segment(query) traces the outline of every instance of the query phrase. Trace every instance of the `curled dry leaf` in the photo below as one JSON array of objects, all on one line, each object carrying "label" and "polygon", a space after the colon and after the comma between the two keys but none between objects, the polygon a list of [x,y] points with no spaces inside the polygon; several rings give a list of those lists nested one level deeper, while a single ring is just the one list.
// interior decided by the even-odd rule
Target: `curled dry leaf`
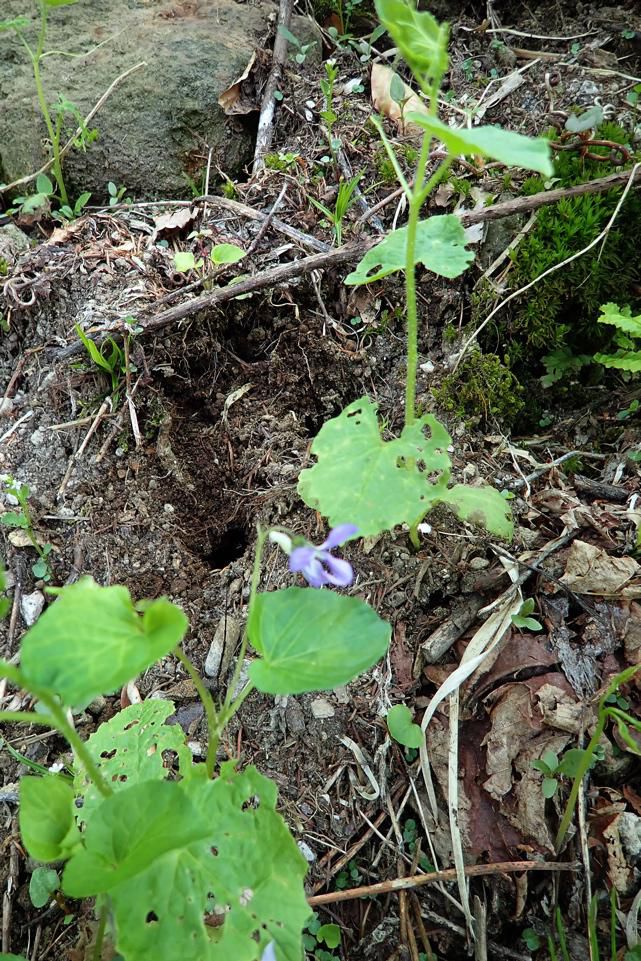
[{"label": "curled dry leaf", "polygon": [[[419,135],[423,133],[422,128],[417,125],[404,121],[404,117],[410,112],[428,114],[428,109],[424,102],[415,94],[411,87],[403,82],[404,94],[402,98],[393,99],[391,92],[392,81],[399,76],[389,67],[379,62],[372,65],[371,78],[371,97],[374,108],[381,114],[395,123],[404,134]],[[407,98],[402,109],[398,101]]]},{"label": "curled dry leaf", "polygon": [[256,111],[260,109],[262,93],[270,68],[271,55],[265,50],[257,49],[252,55],[244,71],[218,98],[218,102],[226,115],[241,115]]}]

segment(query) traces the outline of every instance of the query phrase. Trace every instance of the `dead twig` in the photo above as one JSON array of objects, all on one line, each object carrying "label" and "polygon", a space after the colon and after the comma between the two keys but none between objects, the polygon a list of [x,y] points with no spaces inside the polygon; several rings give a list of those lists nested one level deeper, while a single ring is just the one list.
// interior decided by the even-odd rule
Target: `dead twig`
[{"label": "dead twig", "polygon": [[264,169],[264,158],[271,146],[274,129],[274,122],[276,103],[275,94],[282,80],[283,70],[286,61],[288,43],[285,31],[289,30],[293,6],[293,0],[280,0],[277,31],[274,43],[272,66],[264,91],[260,112],[252,172],[254,177]]},{"label": "dead twig", "polygon": [[[336,902],[412,889],[423,885],[447,881],[455,881],[457,877],[456,869],[451,868],[410,877],[403,877],[355,888],[317,895],[307,898],[310,907]],[[510,861],[487,864],[468,865],[463,869],[467,878],[534,871],[548,871],[553,872],[566,871],[575,872],[581,869],[581,864],[577,862]]]}]

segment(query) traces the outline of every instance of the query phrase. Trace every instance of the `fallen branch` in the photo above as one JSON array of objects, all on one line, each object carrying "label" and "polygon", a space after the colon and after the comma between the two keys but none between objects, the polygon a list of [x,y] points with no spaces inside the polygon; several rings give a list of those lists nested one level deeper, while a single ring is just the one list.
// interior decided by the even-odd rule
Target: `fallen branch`
[{"label": "fallen branch", "polygon": [[265,88],[260,112],[253,165],[251,176],[255,176],[264,169],[264,158],[271,146],[274,130],[274,121],[276,102],[275,95],[282,80],[283,70],[287,55],[287,38],[286,31],[289,31],[293,5],[293,0],[280,0],[277,30],[273,50],[272,67]]},{"label": "fallen branch", "polygon": [[[398,878],[370,885],[308,897],[308,904],[312,907],[335,902],[411,889],[433,883],[456,880],[457,874],[456,869],[451,868],[414,876]],[[579,862],[511,861],[466,866],[464,872],[467,877],[476,877],[500,874],[539,871],[561,872],[566,871],[578,871],[581,867]]]}]

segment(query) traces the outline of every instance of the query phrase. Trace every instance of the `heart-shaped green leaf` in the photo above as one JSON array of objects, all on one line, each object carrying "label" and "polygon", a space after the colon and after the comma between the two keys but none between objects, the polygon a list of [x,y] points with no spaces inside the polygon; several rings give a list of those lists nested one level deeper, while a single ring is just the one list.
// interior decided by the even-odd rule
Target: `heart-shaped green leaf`
[{"label": "heart-shaped green leaf", "polygon": [[[275,945],[277,961],[301,961],[301,932],[310,915],[302,885],[307,866],[281,817],[275,811],[276,789],[252,767],[238,775],[225,763],[216,781],[196,776],[182,782],[155,781],[143,782],[111,796],[94,811],[84,834],[85,847],[68,862],[63,877],[63,891],[75,898],[108,891],[115,919],[117,948],[124,958],[152,958],[156,961],[202,961],[256,961],[270,942]],[[214,930],[205,924],[205,914],[218,916],[220,923]]]},{"label": "heart-shaped green leaf", "polygon": [[[191,753],[188,748],[182,728],[177,724],[169,725],[165,723],[168,717],[174,714],[174,704],[170,701],[159,699],[149,699],[143,702],[129,706],[101,725],[89,739],[86,746],[105,779],[115,792],[144,781],[166,779],[170,773],[170,767],[165,765],[165,752],[175,752],[179,759],[181,775],[186,776],[191,768]],[[79,769],[76,774],[74,785],[76,792],[83,797],[83,806],[80,815],[85,822],[102,801],[102,797],[83,769]]]},{"label": "heart-shaped green leaf", "polygon": [[509,166],[515,166],[533,170],[547,176],[553,173],[550,144],[545,138],[532,138],[494,126],[483,126],[470,128],[451,128],[436,117],[416,112],[408,112],[406,121],[416,124],[433,136],[443,142],[451,154],[468,156],[477,155],[497,160]]},{"label": "heart-shaped green leaf", "polygon": [[44,907],[51,898],[52,894],[59,888],[59,880],[57,872],[54,869],[41,866],[34,869],[31,876],[29,886],[29,897],[34,907],[39,908]]},{"label": "heart-shaped green leaf", "polygon": [[112,692],[165,655],[180,642],[188,626],[187,618],[180,609],[163,598],[149,603],[141,616],[135,609],[127,589],[121,586],[100,587],[90,578],[84,578],[77,583],[61,590],[60,596],[41,616],[22,641],[21,668],[27,686],[44,688],[59,695],[65,705],[86,703],[100,694]]},{"label": "heart-shaped green leaf", "polygon": [[71,785],[68,781],[57,775],[48,775],[43,777],[24,776],[20,783],[20,808],[19,821],[22,840],[29,854],[37,860],[45,862],[66,859],[80,837],[75,821],[74,791]]},{"label": "heart-shaped green leaf", "polygon": [[245,250],[236,245],[227,243],[223,243],[214,246],[211,251],[210,257],[212,262],[217,265],[230,264],[237,262],[246,256]]},{"label": "heart-shaped green leaf", "polygon": [[[474,259],[474,254],[465,247],[466,235],[459,218],[453,215],[432,216],[419,223],[417,229],[414,264],[421,263],[429,270],[441,276],[453,278],[463,273]],[[345,279],[345,284],[356,285],[370,283],[406,267],[407,227],[402,227],[390,233],[378,244],[367,252],[354,270]]]},{"label": "heart-shaped green leaf", "polygon": [[[442,493],[449,477],[450,460],[447,450],[452,440],[442,425],[430,415],[426,415],[402,431],[400,438],[387,442],[382,439],[377,417],[377,406],[364,396],[345,408],[339,416],[326,422],[313,442],[311,451],[318,459],[318,464],[301,472],[297,490],[306,504],[329,518],[332,527],[346,523],[356,524],[361,536],[373,535],[403,523],[413,523],[422,517],[432,506],[437,493]],[[427,473],[440,475],[440,484],[431,485],[415,466],[407,466],[408,462],[421,464]],[[430,431],[429,439],[424,435],[427,427]]]},{"label": "heart-shaped green leaf", "polygon": [[413,722],[413,717],[411,711],[403,704],[399,704],[392,707],[387,713],[386,720],[390,735],[399,743],[409,748],[417,749],[421,747],[424,741],[424,736],[421,727]]},{"label": "heart-shaped green leaf", "polygon": [[381,619],[370,606],[359,599],[330,591],[292,587],[285,590],[259,594],[252,605],[248,626],[249,640],[262,657],[251,664],[249,674],[252,681],[260,691],[273,694],[289,694],[332,689],[349,681],[372,666],[387,651],[391,630],[389,624]]}]

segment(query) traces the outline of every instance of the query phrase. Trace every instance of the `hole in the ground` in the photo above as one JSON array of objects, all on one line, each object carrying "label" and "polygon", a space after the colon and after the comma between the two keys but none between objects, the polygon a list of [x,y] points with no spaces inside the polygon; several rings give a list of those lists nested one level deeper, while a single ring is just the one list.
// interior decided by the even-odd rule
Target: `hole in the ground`
[{"label": "hole in the ground", "polygon": [[248,545],[248,537],[243,527],[239,525],[231,525],[223,531],[211,535],[210,550],[202,557],[211,569],[222,569],[241,557]]}]

